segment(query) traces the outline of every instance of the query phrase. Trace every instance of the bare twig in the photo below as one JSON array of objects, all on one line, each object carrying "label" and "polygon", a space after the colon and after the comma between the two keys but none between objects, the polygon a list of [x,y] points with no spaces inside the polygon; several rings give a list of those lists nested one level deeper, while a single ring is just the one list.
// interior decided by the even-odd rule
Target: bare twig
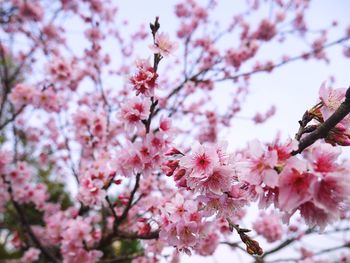
[{"label": "bare twig", "polygon": [[7,126],[9,124],[15,120],[20,113],[24,110],[25,106],[23,106],[9,118],[5,120],[1,125],[0,123],[0,130],[1,130]]}]

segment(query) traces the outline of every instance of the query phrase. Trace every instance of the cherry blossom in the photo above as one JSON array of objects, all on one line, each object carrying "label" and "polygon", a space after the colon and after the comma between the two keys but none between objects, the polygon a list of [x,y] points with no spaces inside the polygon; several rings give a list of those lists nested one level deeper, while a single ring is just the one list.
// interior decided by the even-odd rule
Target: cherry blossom
[{"label": "cherry blossom", "polygon": [[154,45],[153,45],[150,47],[153,52],[161,55],[164,57],[166,57],[174,53],[177,48],[177,44],[173,42],[170,41],[169,36],[165,33],[160,33],[155,35],[155,40]]},{"label": "cherry blossom", "polygon": [[136,66],[138,70],[138,71],[135,75],[130,78],[130,81],[136,91],[136,95],[142,94],[148,97],[153,96],[154,94],[154,90],[157,84],[156,81],[158,76],[154,69],[153,68],[147,60],[137,60],[136,62]]}]

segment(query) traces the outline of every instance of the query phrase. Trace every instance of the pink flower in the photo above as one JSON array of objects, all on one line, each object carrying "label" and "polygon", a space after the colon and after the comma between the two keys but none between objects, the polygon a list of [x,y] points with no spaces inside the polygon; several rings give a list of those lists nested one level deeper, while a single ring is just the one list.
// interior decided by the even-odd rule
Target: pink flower
[{"label": "pink flower", "polygon": [[132,98],[124,103],[121,107],[121,109],[118,115],[120,121],[125,124],[124,125],[125,129],[129,132],[134,132],[136,128],[139,131],[143,129],[144,125],[141,121],[147,119],[150,111],[150,102],[148,99]]},{"label": "pink flower", "polygon": [[44,11],[39,1],[33,1],[29,2],[24,0],[13,0],[14,5],[16,5],[18,7],[19,11],[19,15],[22,19],[23,18],[30,20],[39,21],[43,19],[44,15]]},{"label": "pink flower", "polygon": [[294,157],[288,160],[285,166],[280,174],[279,183],[279,192],[278,201],[280,209],[287,212],[291,212],[304,202],[309,201],[312,197],[312,185],[316,182],[316,177],[312,174],[307,171],[307,163]]},{"label": "pink flower", "polygon": [[260,40],[267,41],[271,40],[276,34],[276,26],[268,20],[264,19],[265,20],[262,20],[257,31],[254,35],[255,38]]},{"label": "pink flower", "polygon": [[4,150],[0,150],[0,173],[6,173],[6,172],[9,168],[9,164],[11,163],[12,159],[12,155],[10,151]]},{"label": "pink flower", "polygon": [[36,262],[38,259],[39,261],[40,250],[36,248],[31,247],[26,251],[21,259],[21,262],[25,263]]},{"label": "pink flower", "polygon": [[179,240],[177,235],[176,224],[171,224],[167,225],[164,225],[161,229],[159,235],[160,239],[164,240],[166,242],[170,245],[172,246],[176,246],[179,244]]},{"label": "pink flower", "polygon": [[243,174],[242,179],[247,182],[253,185],[259,185],[262,183],[272,188],[278,186],[278,175],[274,168],[277,164],[278,158],[277,152],[274,150],[264,150],[260,142],[255,140],[248,144],[248,150],[247,154],[249,171]]},{"label": "pink flower", "polygon": [[210,232],[212,233],[208,233],[203,237],[201,236],[198,241],[195,247],[195,252],[202,256],[208,256],[212,255],[215,251],[219,244],[220,239],[218,234],[214,232]]},{"label": "pink flower", "polygon": [[262,212],[259,216],[257,220],[253,223],[253,228],[257,233],[257,234],[261,235],[269,242],[273,242],[277,241],[281,239],[283,230],[282,227],[282,221],[280,217],[276,214],[273,213],[269,214]]},{"label": "pink flower", "polygon": [[208,177],[213,172],[213,168],[217,165],[219,165],[219,158],[215,148],[209,146],[201,145],[197,142],[192,147],[192,153],[185,156],[180,159],[180,166],[182,166],[190,171],[190,177],[196,177],[201,178]]},{"label": "pink flower", "polygon": [[84,176],[84,177],[81,178],[79,192],[77,197],[81,202],[87,206],[100,205],[103,203],[105,198],[106,194],[105,190],[102,189],[103,185],[99,184],[98,184],[96,180],[91,180],[91,179]]},{"label": "pink flower", "polygon": [[228,65],[232,66],[237,69],[240,68],[241,64],[251,58],[255,55],[259,47],[257,43],[253,41],[251,41],[249,45],[244,45],[238,49],[231,49],[227,50],[225,56],[225,60]]},{"label": "pink flower", "polygon": [[197,242],[197,234],[198,228],[196,223],[192,221],[190,222],[186,222],[182,220],[176,225],[176,229],[179,240],[179,244],[176,246],[179,248],[193,247]]},{"label": "pink flower", "polygon": [[126,146],[118,152],[118,158],[116,164],[121,174],[127,177],[134,175],[134,173],[142,172],[144,168],[144,163],[142,159],[141,154],[138,150],[136,146],[130,142],[127,142]]},{"label": "pink flower", "polygon": [[185,200],[183,196],[181,194],[177,193],[175,197],[172,201],[165,204],[165,211],[169,213],[169,218],[174,221],[178,221],[182,219],[183,218],[185,213],[192,213],[196,211],[197,209],[195,202],[191,200]]},{"label": "pink flower", "polygon": [[98,27],[95,27],[91,28],[85,31],[85,34],[86,38],[92,42],[96,42],[101,40],[103,39],[103,35],[101,31]]},{"label": "pink flower", "polygon": [[350,202],[350,181],[348,177],[348,171],[343,171],[339,172],[330,173],[325,176],[314,185],[313,192],[313,203],[318,207],[322,209],[328,213],[332,213],[334,215],[340,216],[341,212],[349,208]]},{"label": "pink flower", "polygon": [[187,9],[187,7],[182,3],[180,3],[175,6],[175,12],[176,16],[181,17],[189,17],[191,15],[191,11]]},{"label": "pink flower", "polygon": [[138,70],[138,71],[134,76],[130,77],[130,82],[133,86],[136,91],[136,95],[142,94],[147,97],[150,97],[154,95],[154,90],[157,85],[156,81],[158,77],[158,75],[150,64],[147,60],[137,60],[136,62],[136,66]]},{"label": "pink flower", "polygon": [[269,152],[270,151],[275,150],[277,153],[278,158],[278,162],[277,165],[282,166],[284,166],[287,160],[291,157],[290,153],[298,148],[298,141],[294,139],[289,139],[285,142],[281,143],[280,140],[280,136],[278,135],[272,143],[268,145]]},{"label": "pink flower", "polygon": [[159,123],[159,129],[163,131],[164,132],[171,132],[172,125],[171,123],[171,119],[163,116],[161,116]]},{"label": "pink flower", "polygon": [[339,169],[339,164],[335,163],[337,159],[341,153],[341,149],[339,148],[334,147],[329,144],[325,143],[321,143],[320,141],[315,142],[310,148],[306,150],[304,155],[305,155],[312,165],[315,172],[324,173],[334,172],[335,171]]},{"label": "pink flower", "polygon": [[271,107],[266,113],[262,114],[258,112],[253,118],[254,123],[257,124],[261,124],[268,120],[271,117],[276,113],[276,108],[275,106],[271,106]]},{"label": "pink flower", "polygon": [[322,209],[318,207],[312,202],[307,202],[300,206],[300,213],[302,217],[305,221],[308,226],[310,227],[319,226],[321,231],[323,231],[328,224],[333,222],[338,218],[337,214],[331,213],[329,213]]},{"label": "pink flower", "polygon": [[151,46],[150,47],[153,52],[161,55],[164,57],[168,56],[173,53],[177,48],[177,44],[173,42],[170,41],[168,35],[164,33],[159,33],[161,34],[156,34],[155,39],[155,43]]},{"label": "pink flower", "polygon": [[11,91],[10,95],[9,96],[10,101],[18,108],[22,107],[22,106],[30,104],[33,102],[33,98],[35,93],[35,89],[33,87],[22,84],[17,84]]},{"label": "pink flower", "polygon": [[51,62],[52,63],[48,64],[48,71],[56,81],[65,81],[70,79],[71,78],[74,71],[72,67],[72,65],[71,61],[68,61],[68,60],[61,57],[55,56]]},{"label": "pink flower", "polygon": [[47,89],[40,91],[36,92],[35,96],[33,98],[33,105],[38,108],[42,108],[48,112],[58,112],[62,109],[63,99],[59,94],[58,94],[51,88],[47,88]]},{"label": "pink flower", "polygon": [[[325,120],[329,118],[331,114],[333,114],[335,111],[340,105],[343,102],[345,98],[346,89],[344,88],[334,89],[330,87],[326,87],[326,83],[324,82],[321,86],[319,92],[320,99],[322,103],[321,111],[323,119]],[[350,123],[350,117],[347,117],[343,119],[341,123],[342,123],[348,127]]]},{"label": "pink flower", "polygon": [[192,188],[193,189],[197,188],[198,189],[202,192],[207,194],[216,195],[221,195],[222,193],[230,190],[233,180],[233,172],[232,168],[223,166],[219,166],[214,168],[212,173],[207,176],[206,178],[198,180],[198,178],[188,178],[187,182],[188,186]]}]

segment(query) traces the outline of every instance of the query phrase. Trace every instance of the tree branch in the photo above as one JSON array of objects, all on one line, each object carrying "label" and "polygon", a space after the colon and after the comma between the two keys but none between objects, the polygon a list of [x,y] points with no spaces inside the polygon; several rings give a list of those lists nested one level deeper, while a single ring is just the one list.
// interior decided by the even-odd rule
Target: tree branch
[{"label": "tree branch", "polygon": [[134,197],[138,188],[139,188],[139,184],[141,175],[140,173],[137,173],[136,177],[136,181],[127,204],[123,211],[122,215],[119,218],[118,216],[116,223],[115,221],[116,228],[125,220],[131,207]]},{"label": "tree branch", "polygon": [[295,155],[302,152],[305,149],[311,145],[316,141],[319,139],[327,137],[329,131],[333,128],[350,113],[350,88],[348,88],[346,92],[345,99],[345,100],[331,116],[315,130],[300,140],[299,143],[298,149],[294,151],[292,151],[291,155]]}]

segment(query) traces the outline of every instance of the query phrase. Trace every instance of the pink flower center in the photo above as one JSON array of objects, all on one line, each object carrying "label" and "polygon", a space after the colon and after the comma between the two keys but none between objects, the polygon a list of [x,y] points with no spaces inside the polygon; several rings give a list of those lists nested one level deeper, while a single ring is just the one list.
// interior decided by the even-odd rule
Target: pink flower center
[{"label": "pink flower center", "polygon": [[205,170],[209,165],[210,164],[210,160],[208,158],[205,154],[201,154],[203,155],[197,156],[196,164],[200,169]]}]

